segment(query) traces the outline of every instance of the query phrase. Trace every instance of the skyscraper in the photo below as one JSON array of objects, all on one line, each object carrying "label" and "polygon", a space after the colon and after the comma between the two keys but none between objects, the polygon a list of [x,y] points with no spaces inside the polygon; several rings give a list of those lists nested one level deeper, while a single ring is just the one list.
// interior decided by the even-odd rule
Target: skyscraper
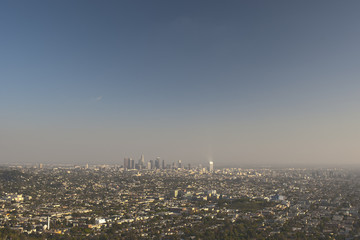
[{"label": "skyscraper", "polygon": [[135,160],[130,158],[130,169],[135,169]]},{"label": "skyscraper", "polygon": [[139,162],[140,169],[145,168],[145,162],[144,155],[141,155],[141,159],[140,157]]},{"label": "skyscraper", "polygon": [[125,171],[127,169],[129,169],[130,165],[130,159],[128,158],[124,158],[124,167]]},{"label": "skyscraper", "polygon": [[155,163],[155,167],[156,169],[160,169],[160,157],[156,157]]},{"label": "skyscraper", "polygon": [[210,161],[209,164],[209,171],[212,172],[214,171],[214,166],[213,161]]},{"label": "skyscraper", "polygon": [[182,161],[180,160],[178,160],[178,168],[180,168],[181,170],[182,166]]}]

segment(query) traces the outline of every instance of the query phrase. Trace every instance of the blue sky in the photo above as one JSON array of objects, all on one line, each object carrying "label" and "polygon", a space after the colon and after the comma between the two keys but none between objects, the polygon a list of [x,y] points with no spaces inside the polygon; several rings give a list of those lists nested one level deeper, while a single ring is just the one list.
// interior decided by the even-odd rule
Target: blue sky
[{"label": "blue sky", "polygon": [[142,153],[148,159],[160,156],[170,162],[181,159],[186,163],[206,163],[211,156],[217,165],[270,164],[356,164],[360,156],[357,146],[360,141],[359,120],[359,98],[360,22],[358,1],[167,1],[3,1],[0,5],[0,132],[0,163],[23,162],[115,163],[128,156],[138,159]]}]

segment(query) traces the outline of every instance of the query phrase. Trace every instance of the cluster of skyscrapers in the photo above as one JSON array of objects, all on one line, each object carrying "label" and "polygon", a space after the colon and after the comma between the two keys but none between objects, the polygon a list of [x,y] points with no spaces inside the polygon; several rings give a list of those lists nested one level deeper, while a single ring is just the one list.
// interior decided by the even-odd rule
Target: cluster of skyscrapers
[{"label": "cluster of skyscrapers", "polygon": [[137,170],[146,169],[166,169],[165,162],[165,160],[162,160],[162,163],[160,157],[156,157],[155,161],[153,160],[151,160],[146,163],[145,162],[144,155],[141,155],[141,158],[137,161],[139,162],[135,163],[135,160],[131,158],[124,158],[124,166],[123,164],[124,169],[139,169]]},{"label": "cluster of skyscrapers", "polygon": [[[137,163],[136,163],[134,159],[128,157],[124,158],[124,162],[123,167],[126,170],[131,169],[135,169],[139,170],[146,169],[150,170],[153,169],[183,169],[183,168],[191,169],[191,165],[189,163],[186,168],[183,165],[182,161],[178,159],[178,162],[173,162],[172,165],[168,164],[165,164],[165,160],[161,160],[160,157],[156,157],[156,159],[154,160],[149,160],[146,164],[145,161],[144,155],[141,155],[141,156]],[[210,160],[208,169],[210,172],[214,171],[214,165],[212,161],[211,162]],[[200,163],[199,167],[202,168]]]}]

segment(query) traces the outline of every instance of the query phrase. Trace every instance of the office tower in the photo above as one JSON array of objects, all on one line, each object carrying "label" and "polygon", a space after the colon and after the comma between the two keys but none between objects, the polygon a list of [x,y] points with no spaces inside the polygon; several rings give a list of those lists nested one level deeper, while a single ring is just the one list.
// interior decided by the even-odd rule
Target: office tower
[{"label": "office tower", "polygon": [[178,168],[180,168],[181,170],[182,166],[182,161],[180,160],[178,160]]},{"label": "office tower", "polygon": [[147,169],[150,170],[151,168],[151,164],[150,160],[147,164]]},{"label": "office tower", "polygon": [[130,169],[131,167],[131,161],[130,160],[132,159],[128,158],[124,158],[124,169]]},{"label": "office tower", "polygon": [[213,161],[210,161],[209,164],[209,171],[212,172],[214,171],[214,168]]},{"label": "office tower", "polygon": [[130,167],[131,169],[135,169],[135,160],[130,158]]},{"label": "office tower", "polygon": [[139,160],[140,169],[145,168],[145,162],[144,155],[141,155],[141,158]]},{"label": "office tower", "polygon": [[151,169],[154,169],[154,161],[152,160],[150,160],[150,163]]},{"label": "office tower", "polygon": [[163,158],[162,163],[162,169],[165,169],[165,160]]},{"label": "office tower", "polygon": [[155,167],[156,169],[160,169],[160,157],[156,157],[155,163]]},{"label": "office tower", "polygon": [[141,163],[141,158],[137,161],[139,162],[134,165],[139,165],[140,167]]}]

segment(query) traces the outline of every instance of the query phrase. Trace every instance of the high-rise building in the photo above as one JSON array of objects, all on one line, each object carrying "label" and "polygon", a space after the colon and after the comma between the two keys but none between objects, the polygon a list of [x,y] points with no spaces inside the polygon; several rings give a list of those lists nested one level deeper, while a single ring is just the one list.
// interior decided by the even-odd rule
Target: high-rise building
[{"label": "high-rise building", "polygon": [[136,163],[135,165],[135,169],[140,170],[142,169],[140,164]]},{"label": "high-rise building", "polygon": [[214,171],[214,166],[213,161],[210,161],[209,164],[209,171],[212,172]]},{"label": "high-rise building", "polygon": [[144,155],[141,155],[141,159],[140,157],[139,162],[140,169],[145,168],[145,162]]},{"label": "high-rise building", "polygon": [[132,165],[132,161],[134,161],[130,158],[124,158],[124,167],[125,171],[127,169],[132,169],[135,167],[133,166]]},{"label": "high-rise building", "polygon": [[154,161],[152,160],[150,160],[150,163],[151,169],[154,169]]},{"label": "high-rise building", "polygon": [[135,169],[135,160],[130,158],[130,167],[131,169]]},{"label": "high-rise building", "polygon": [[50,230],[50,217],[48,215],[47,220],[48,223],[47,224],[47,229]]},{"label": "high-rise building", "polygon": [[181,170],[182,166],[182,161],[180,160],[178,160],[178,168],[180,168]]},{"label": "high-rise building", "polygon": [[155,162],[155,167],[156,169],[160,169],[160,157],[156,157]]},{"label": "high-rise building", "polygon": [[125,170],[129,168],[129,165],[128,158],[124,158],[124,165],[123,165]]},{"label": "high-rise building", "polygon": [[165,160],[163,158],[162,163],[162,169],[165,169]]}]

